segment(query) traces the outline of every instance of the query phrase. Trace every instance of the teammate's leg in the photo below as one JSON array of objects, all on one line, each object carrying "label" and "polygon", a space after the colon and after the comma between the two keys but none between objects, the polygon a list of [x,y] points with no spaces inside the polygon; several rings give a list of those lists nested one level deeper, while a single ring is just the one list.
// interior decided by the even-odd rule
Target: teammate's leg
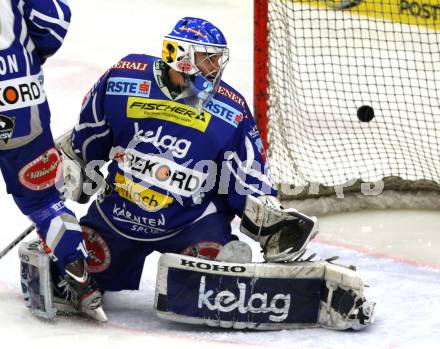
[{"label": "teammate's leg", "polygon": [[41,135],[27,144],[17,148],[0,151],[0,167],[5,180],[8,193],[12,195],[19,209],[33,221],[40,237],[44,243],[45,252],[50,256],[56,267],[58,274],[65,278],[71,288],[72,294],[76,294],[81,301],[77,305],[78,309],[85,310],[84,305],[93,306],[92,311],[100,307],[102,300],[100,295],[88,274],[84,261],[87,256],[87,252],[84,245],[81,229],[73,212],[65,206],[55,186],[60,160],[58,153],[54,146],[53,139],[49,127],[46,127]]},{"label": "teammate's leg", "polygon": [[0,151],[0,166],[5,180],[8,193],[12,195],[19,209],[33,221],[42,240],[46,243],[47,249],[59,270],[63,275],[68,264],[78,259],[83,259],[87,257],[85,251],[82,247],[82,236],[80,227],[72,211],[65,207],[55,186],[55,182],[60,161],[59,155],[55,148],[50,130],[46,130],[33,141],[19,148]]}]

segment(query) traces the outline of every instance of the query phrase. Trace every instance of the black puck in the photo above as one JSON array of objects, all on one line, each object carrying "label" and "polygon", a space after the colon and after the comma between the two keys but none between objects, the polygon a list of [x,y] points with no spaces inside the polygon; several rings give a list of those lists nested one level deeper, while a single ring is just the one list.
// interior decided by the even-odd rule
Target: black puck
[{"label": "black puck", "polygon": [[371,107],[367,105],[362,105],[364,106],[359,107],[357,111],[357,115],[358,119],[362,122],[370,122],[374,117],[374,109]]}]

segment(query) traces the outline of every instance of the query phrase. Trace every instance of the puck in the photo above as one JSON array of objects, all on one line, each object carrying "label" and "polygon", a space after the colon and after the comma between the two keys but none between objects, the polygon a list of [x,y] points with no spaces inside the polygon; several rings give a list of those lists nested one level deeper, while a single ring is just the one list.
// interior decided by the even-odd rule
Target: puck
[{"label": "puck", "polygon": [[357,115],[358,119],[362,122],[370,122],[374,117],[374,109],[371,107],[367,105],[362,105],[364,106],[359,107],[357,111]]}]

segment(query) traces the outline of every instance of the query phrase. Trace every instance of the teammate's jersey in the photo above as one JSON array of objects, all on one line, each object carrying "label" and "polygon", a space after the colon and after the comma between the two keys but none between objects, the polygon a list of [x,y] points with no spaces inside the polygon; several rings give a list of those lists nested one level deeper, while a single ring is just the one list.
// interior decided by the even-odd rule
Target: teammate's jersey
[{"label": "teammate's jersey", "polygon": [[42,133],[42,128],[48,127],[50,115],[43,86],[43,74],[41,70],[41,66],[47,58],[56,52],[61,45],[68,29],[71,14],[66,0],[0,0],[0,7],[0,150],[16,148],[28,143]]},{"label": "teammate's jersey", "polygon": [[98,200],[98,209],[112,229],[127,237],[139,240],[157,240],[170,237],[179,232],[182,228],[211,213],[220,211],[232,216],[236,214],[241,216],[247,195],[276,194],[266,174],[264,149],[252,116],[243,97],[230,86],[222,82],[212,100],[208,102],[203,111],[193,107],[194,101],[184,93],[179,94],[169,90],[163,80],[167,78],[165,63],[157,57],[133,54],[124,58],[107,71],[85,96],[79,122],[75,127],[72,139],[74,151],[88,165],[94,160],[111,160],[107,182],[113,187],[113,191]]}]

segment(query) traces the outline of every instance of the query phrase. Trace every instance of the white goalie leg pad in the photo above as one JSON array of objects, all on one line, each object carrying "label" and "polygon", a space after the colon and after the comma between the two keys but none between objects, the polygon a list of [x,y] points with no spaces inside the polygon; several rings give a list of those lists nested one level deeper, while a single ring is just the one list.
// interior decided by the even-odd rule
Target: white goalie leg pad
[{"label": "white goalie leg pad", "polygon": [[243,263],[250,263],[252,260],[252,249],[248,244],[243,241],[233,240],[223,246],[220,251],[216,258],[216,261],[228,262]]},{"label": "white goalie leg pad", "polygon": [[21,264],[21,284],[26,306],[30,309],[33,314],[39,317],[50,320],[55,318],[57,311],[53,303],[53,296],[51,284],[50,259],[48,255],[39,248],[40,244],[39,240],[36,239],[29,242],[22,242],[19,246],[19,256]]},{"label": "white goalie leg pad", "polygon": [[319,323],[322,327],[331,329],[342,330],[348,329],[361,330],[374,322],[375,316],[375,303],[367,301],[364,296],[364,284],[358,273],[351,268],[335,264],[329,263],[326,267],[324,278],[325,283],[322,291],[320,311],[319,312]]},{"label": "white goalie leg pad", "polygon": [[[173,254],[164,254],[160,257],[156,285],[155,308],[159,317],[174,321],[193,324],[204,324],[209,326],[240,329],[255,329],[264,330],[324,327],[337,330],[356,327],[360,323],[358,315],[360,307],[364,304],[363,291],[363,282],[359,275],[353,270],[324,261],[284,263],[235,263],[213,261]],[[345,313],[351,302],[340,289],[356,295],[354,305]],[[363,303],[356,302],[361,298]],[[364,321],[365,325],[372,322]],[[338,292],[328,292],[335,289]]]}]

